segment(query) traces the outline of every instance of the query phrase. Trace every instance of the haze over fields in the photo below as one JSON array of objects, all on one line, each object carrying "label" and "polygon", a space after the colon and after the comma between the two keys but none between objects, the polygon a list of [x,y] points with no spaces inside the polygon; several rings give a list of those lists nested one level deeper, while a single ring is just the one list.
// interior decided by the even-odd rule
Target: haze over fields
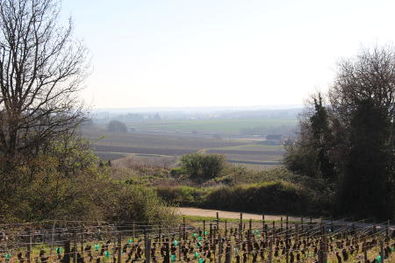
[{"label": "haze over fields", "polygon": [[[295,135],[298,114],[301,112],[301,108],[264,109],[260,108],[193,108],[185,109],[181,108],[143,109],[109,109],[97,110],[93,112],[91,122],[83,127],[83,134],[94,142],[92,147],[98,155],[105,159],[113,160],[129,156],[137,158],[142,162],[168,160],[172,157],[176,157],[193,152],[217,153],[225,155],[228,162],[243,164],[255,169],[264,169],[277,166],[281,163],[284,152],[283,144]],[[110,130],[108,124],[113,121],[117,121],[126,126],[126,130]]]}]

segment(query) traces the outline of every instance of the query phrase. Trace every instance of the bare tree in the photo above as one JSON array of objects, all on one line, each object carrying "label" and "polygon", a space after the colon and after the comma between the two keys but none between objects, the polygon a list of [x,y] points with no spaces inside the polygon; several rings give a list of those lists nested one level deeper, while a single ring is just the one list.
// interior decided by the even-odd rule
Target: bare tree
[{"label": "bare tree", "polygon": [[0,153],[8,159],[20,154],[27,155],[38,151],[51,140],[74,129],[81,122],[83,115],[82,109],[76,97],[82,81],[86,74],[86,50],[82,44],[72,38],[72,24],[70,19],[65,27],[59,24],[60,1],[54,0],[0,0],[0,7],[0,146]]},{"label": "bare tree", "polygon": [[347,125],[351,122],[349,118],[351,112],[357,109],[361,102],[368,100],[372,100],[376,106],[385,109],[390,118],[394,118],[395,112],[395,49],[391,46],[385,47],[376,47],[372,49],[364,49],[355,59],[346,59],[339,63],[339,73],[333,87],[330,91],[330,97],[332,106],[335,112],[340,116],[342,121]]}]

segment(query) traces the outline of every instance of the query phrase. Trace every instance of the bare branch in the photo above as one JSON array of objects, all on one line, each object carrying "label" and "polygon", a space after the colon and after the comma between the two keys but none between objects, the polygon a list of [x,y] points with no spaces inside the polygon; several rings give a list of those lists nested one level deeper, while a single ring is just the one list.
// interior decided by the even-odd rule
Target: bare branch
[{"label": "bare branch", "polygon": [[75,95],[84,79],[86,66],[86,49],[78,42],[72,39],[72,24],[71,19],[65,27],[58,24],[59,2],[55,0],[2,0],[0,6],[0,153],[12,156],[18,152],[27,153],[57,136],[75,128],[83,118],[83,112],[77,101]]}]

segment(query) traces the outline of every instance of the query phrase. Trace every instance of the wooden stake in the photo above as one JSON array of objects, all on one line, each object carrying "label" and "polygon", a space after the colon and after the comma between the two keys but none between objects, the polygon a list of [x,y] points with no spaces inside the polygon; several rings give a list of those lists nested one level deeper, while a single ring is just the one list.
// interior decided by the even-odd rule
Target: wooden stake
[{"label": "wooden stake", "polygon": [[117,263],[121,263],[122,259],[122,236],[121,232],[119,232],[118,237],[118,245],[117,243],[118,249],[118,256]]},{"label": "wooden stake", "polygon": [[158,233],[159,241],[160,242],[162,242],[162,226],[160,222],[159,227]]},{"label": "wooden stake", "polygon": [[265,216],[266,215],[262,214],[262,234],[265,230]]},{"label": "wooden stake", "polygon": [[384,245],[383,241],[380,241],[380,251],[381,259],[381,263],[384,263],[385,262],[384,255],[385,257],[384,249]]},{"label": "wooden stake", "polygon": [[216,212],[216,221],[217,231],[219,231],[219,212]]},{"label": "wooden stake", "polygon": [[166,243],[165,252],[164,263],[170,263],[170,242],[166,242],[165,245]]},{"label": "wooden stake", "polygon": [[136,227],[135,223],[133,220],[132,227],[132,231],[133,239],[137,238],[136,237],[136,231],[135,233]]},{"label": "wooden stake", "polygon": [[211,243],[212,241],[212,236],[213,238],[212,234],[213,230],[212,225],[212,223],[210,223],[210,229],[209,238]]},{"label": "wooden stake", "polygon": [[73,236],[73,240],[74,252],[73,263],[77,263],[77,236],[75,231],[74,230]]},{"label": "wooden stake", "polygon": [[231,244],[228,244],[228,247],[227,245],[226,250],[225,263],[231,263],[232,253],[232,248]]},{"label": "wooden stake", "polygon": [[32,232],[33,232],[31,228],[29,230],[29,242],[27,248],[28,252],[27,253],[27,259],[28,263],[31,263],[32,253],[32,247],[33,239]]},{"label": "wooden stake", "polygon": [[240,213],[239,229],[239,242],[243,241],[242,240],[242,232],[243,224],[242,226],[243,222],[243,215],[244,214]]},{"label": "wooden stake", "polygon": [[150,263],[151,257],[151,241],[147,236],[146,230],[144,228],[144,233],[145,249],[145,263]]},{"label": "wooden stake", "polygon": [[82,225],[81,228],[80,233],[81,241],[80,239],[81,245],[80,243],[81,249],[81,257],[84,258],[84,230]]},{"label": "wooden stake", "polygon": [[268,262],[271,263],[272,263],[273,253],[273,237],[272,237],[269,242],[269,255]]},{"label": "wooden stake", "polygon": [[287,214],[286,219],[286,229],[288,232],[289,223],[289,219]]},{"label": "wooden stake", "polygon": [[186,240],[186,221],[184,216],[183,219],[183,240]]},{"label": "wooden stake", "polygon": [[71,245],[69,244],[71,243],[70,240],[66,240],[64,244],[64,261],[62,262],[66,263],[70,263],[70,251],[71,253],[70,249]]}]

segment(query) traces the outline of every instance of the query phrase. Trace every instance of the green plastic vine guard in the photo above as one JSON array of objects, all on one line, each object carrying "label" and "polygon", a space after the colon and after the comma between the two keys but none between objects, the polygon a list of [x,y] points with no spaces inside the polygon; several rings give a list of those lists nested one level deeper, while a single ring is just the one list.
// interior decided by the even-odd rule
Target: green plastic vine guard
[{"label": "green plastic vine guard", "polygon": [[205,231],[204,234],[207,235],[210,233],[207,231]]},{"label": "green plastic vine guard", "polygon": [[178,246],[179,242],[176,240],[174,240],[173,243],[174,246]]},{"label": "green plastic vine guard", "polygon": [[197,237],[199,235],[197,233],[193,233],[192,235],[193,237]]},{"label": "green plastic vine guard", "polygon": [[203,239],[202,235],[201,237],[200,235],[198,238],[199,241],[202,241]]},{"label": "green plastic vine guard", "polygon": [[11,259],[12,255],[11,257],[11,254],[7,253],[9,254],[5,254],[5,259],[7,260]]},{"label": "green plastic vine guard", "polygon": [[94,247],[95,251],[98,251],[100,249],[100,245],[99,244],[95,244]]},{"label": "green plastic vine guard", "polygon": [[105,251],[104,254],[105,257],[109,258],[111,255],[112,254],[108,251]]},{"label": "green plastic vine guard", "polygon": [[376,257],[376,261],[380,263],[381,261],[382,263],[382,259],[380,255]]},{"label": "green plastic vine guard", "polygon": [[173,256],[172,254],[170,258],[172,262],[175,262],[176,260],[176,255],[173,254]]},{"label": "green plastic vine guard", "polygon": [[61,247],[57,247],[59,248],[56,248],[56,252],[57,254],[61,254],[63,250]]},{"label": "green plastic vine guard", "polygon": [[128,242],[130,244],[131,244],[135,241],[133,239],[129,239]]},{"label": "green plastic vine guard", "polygon": [[201,253],[196,252],[194,253],[194,257],[195,259],[199,258],[200,254]]},{"label": "green plastic vine guard", "polygon": [[206,261],[202,258],[199,258],[198,261],[198,263],[204,263]]}]

